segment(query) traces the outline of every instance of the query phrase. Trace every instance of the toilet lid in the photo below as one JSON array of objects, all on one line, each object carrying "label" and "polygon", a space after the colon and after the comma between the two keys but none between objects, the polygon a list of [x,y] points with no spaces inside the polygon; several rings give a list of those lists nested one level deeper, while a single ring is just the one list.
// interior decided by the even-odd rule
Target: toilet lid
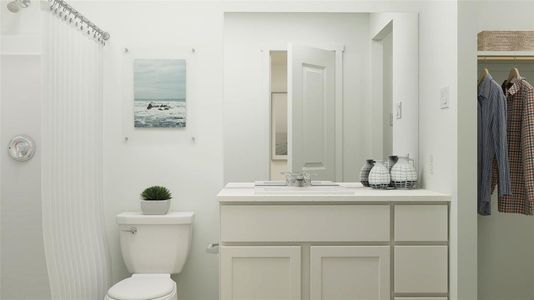
[{"label": "toilet lid", "polygon": [[132,277],[122,280],[109,289],[108,296],[111,298],[119,300],[143,300],[159,298],[171,294],[175,288],[175,283],[170,278],[169,274],[134,274]]}]

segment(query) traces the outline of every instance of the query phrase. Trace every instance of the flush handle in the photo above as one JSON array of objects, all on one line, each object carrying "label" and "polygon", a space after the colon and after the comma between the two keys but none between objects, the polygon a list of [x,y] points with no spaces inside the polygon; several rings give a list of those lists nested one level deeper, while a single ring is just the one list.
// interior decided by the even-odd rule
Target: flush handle
[{"label": "flush handle", "polygon": [[135,235],[137,232],[137,228],[132,226],[128,226],[127,228],[121,229],[121,231],[128,232],[132,234],[133,235]]},{"label": "flush handle", "polygon": [[213,254],[218,254],[219,252],[219,243],[213,243],[209,244],[206,250],[208,253]]}]

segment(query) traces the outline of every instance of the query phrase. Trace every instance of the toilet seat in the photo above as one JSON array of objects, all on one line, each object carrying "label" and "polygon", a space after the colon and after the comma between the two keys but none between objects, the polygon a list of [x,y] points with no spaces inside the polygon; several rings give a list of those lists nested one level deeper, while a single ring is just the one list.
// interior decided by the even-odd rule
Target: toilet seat
[{"label": "toilet seat", "polygon": [[106,300],[160,300],[175,299],[176,291],[176,283],[170,278],[170,274],[133,274],[132,276],[121,281],[110,288],[106,296]]}]

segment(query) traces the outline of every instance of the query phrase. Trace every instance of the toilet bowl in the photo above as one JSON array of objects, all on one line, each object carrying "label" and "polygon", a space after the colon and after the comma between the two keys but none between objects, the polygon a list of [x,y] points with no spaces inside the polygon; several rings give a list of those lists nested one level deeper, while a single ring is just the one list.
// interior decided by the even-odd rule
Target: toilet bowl
[{"label": "toilet bowl", "polygon": [[116,284],[111,288],[109,290],[104,300],[148,300],[146,299],[155,300],[177,300],[177,292],[176,283],[170,278],[170,274],[133,274],[132,276],[121,281]]},{"label": "toilet bowl", "polygon": [[192,212],[170,212],[165,215],[144,215],[138,212],[128,212],[117,215],[117,221],[119,228],[120,246],[123,259],[128,271],[134,275],[117,283],[108,290],[105,300],[177,300],[177,285],[169,275],[180,273],[186,261],[191,246],[193,214]]}]

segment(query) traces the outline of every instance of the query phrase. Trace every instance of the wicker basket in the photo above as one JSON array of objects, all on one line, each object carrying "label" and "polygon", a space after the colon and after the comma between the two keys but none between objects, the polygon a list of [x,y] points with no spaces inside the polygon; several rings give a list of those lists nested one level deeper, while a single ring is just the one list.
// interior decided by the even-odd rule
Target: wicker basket
[{"label": "wicker basket", "polygon": [[534,51],[534,31],[483,31],[478,34],[478,51]]}]

